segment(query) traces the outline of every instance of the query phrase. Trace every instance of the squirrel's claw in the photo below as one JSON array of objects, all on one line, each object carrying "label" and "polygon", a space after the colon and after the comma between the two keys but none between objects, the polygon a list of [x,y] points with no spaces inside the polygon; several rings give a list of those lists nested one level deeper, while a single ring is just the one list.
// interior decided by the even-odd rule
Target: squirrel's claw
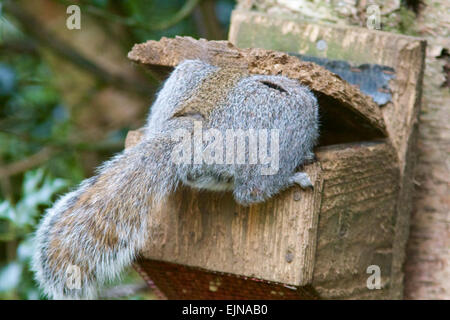
[{"label": "squirrel's claw", "polygon": [[296,172],[289,180],[289,182],[292,184],[296,184],[300,185],[303,189],[309,188],[313,188],[313,185],[310,178],[306,172]]}]

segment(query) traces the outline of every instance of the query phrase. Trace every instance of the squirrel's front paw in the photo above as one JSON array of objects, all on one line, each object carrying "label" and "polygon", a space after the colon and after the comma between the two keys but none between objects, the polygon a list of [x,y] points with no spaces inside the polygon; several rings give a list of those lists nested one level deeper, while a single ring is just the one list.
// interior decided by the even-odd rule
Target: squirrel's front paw
[{"label": "squirrel's front paw", "polygon": [[289,180],[290,183],[293,184],[297,184],[301,186],[301,187],[305,189],[311,187],[309,188],[313,188],[313,184],[312,184],[311,180],[306,172],[297,172],[299,173],[295,173]]}]

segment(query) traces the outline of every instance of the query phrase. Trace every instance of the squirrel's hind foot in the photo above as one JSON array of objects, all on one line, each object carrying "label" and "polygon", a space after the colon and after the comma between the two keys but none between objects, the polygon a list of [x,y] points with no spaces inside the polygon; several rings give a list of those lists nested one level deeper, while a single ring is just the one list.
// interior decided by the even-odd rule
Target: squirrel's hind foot
[{"label": "squirrel's hind foot", "polygon": [[293,176],[289,178],[289,182],[292,184],[297,184],[303,188],[304,189],[309,188],[313,188],[313,185],[310,178],[306,172],[298,172],[293,175]]}]

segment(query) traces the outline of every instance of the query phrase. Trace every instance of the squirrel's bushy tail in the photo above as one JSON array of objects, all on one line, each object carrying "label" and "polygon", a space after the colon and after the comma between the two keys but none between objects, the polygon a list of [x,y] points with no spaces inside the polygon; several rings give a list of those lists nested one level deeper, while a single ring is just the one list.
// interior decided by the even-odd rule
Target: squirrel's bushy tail
[{"label": "squirrel's bushy tail", "polygon": [[177,185],[176,173],[170,157],[171,140],[162,138],[151,138],[146,140],[114,157],[100,168],[97,175],[82,182],[78,189],[62,197],[46,213],[36,233],[36,248],[33,260],[33,266],[37,279],[47,296],[54,299],[87,299],[96,297],[97,286],[118,276],[123,268],[131,264],[136,255],[143,246],[147,238],[148,213],[155,204],[163,200]]}]

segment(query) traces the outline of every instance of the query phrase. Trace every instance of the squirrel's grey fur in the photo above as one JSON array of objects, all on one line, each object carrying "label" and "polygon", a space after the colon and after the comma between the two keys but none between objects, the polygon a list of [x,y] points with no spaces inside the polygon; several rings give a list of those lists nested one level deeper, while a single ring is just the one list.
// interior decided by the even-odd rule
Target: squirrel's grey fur
[{"label": "squirrel's grey fur", "polygon": [[[36,233],[36,248],[33,264],[37,279],[47,296],[56,299],[74,299],[95,298],[98,286],[118,276],[123,269],[130,264],[143,247],[147,238],[147,224],[152,212],[181,183],[192,186],[214,190],[232,190],[237,202],[246,205],[263,201],[295,183],[305,186],[311,185],[306,173],[295,173],[296,168],[313,158],[312,149],[318,137],[318,107],[316,99],[309,89],[290,79],[280,76],[250,75],[239,69],[218,67],[196,60],[186,60],[177,66],[165,83],[151,109],[142,141],[136,145],[125,150],[99,168],[96,176],[86,180],[75,190],[62,197],[46,213]],[[175,130],[182,129],[193,132],[194,121],[201,120],[204,129],[215,128],[222,132],[228,129],[279,129],[279,171],[272,175],[260,175],[261,164],[175,164],[170,156],[177,142],[173,139],[172,134]],[[79,289],[67,285],[69,266],[79,267],[81,284]]]}]

